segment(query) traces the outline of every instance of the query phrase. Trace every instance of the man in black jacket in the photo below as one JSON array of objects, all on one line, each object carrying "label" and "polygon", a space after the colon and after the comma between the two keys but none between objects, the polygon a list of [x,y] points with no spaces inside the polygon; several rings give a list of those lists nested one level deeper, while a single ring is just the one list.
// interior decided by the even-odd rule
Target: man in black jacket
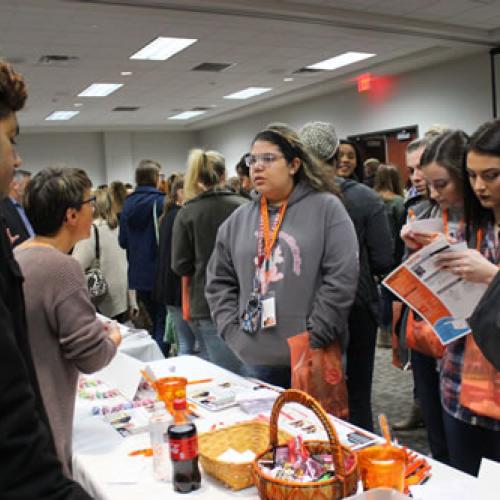
[{"label": "man in black jacket", "polygon": [[[0,219],[0,435],[0,499],[5,500],[86,500],[90,498],[81,487],[63,475],[61,465],[56,456],[54,444],[40,392],[28,340],[22,284],[23,279],[18,265],[14,258],[4,222]],[[7,195],[14,171],[21,163],[14,146],[14,139],[18,131],[15,113],[22,108],[27,96],[23,79],[8,65],[0,61],[0,199]]]}]

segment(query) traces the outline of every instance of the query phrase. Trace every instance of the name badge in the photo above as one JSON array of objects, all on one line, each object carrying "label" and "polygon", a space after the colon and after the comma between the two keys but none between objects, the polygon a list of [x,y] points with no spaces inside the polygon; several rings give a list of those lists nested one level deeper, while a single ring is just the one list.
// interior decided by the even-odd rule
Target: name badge
[{"label": "name badge", "polygon": [[268,329],[277,326],[276,307],[276,303],[274,294],[275,293],[271,292],[265,296],[261,300],[261,307],[262,305],[261,314],[261,329]]}]

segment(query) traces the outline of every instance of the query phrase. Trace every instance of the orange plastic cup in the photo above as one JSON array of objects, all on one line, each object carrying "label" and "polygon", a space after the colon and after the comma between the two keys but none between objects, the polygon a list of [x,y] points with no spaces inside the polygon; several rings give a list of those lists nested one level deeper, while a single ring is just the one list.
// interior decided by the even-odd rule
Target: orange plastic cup
[{"label": "orange plastic cup", "polygon": [[404,485],[406,461],[406,453],[401,449],[396,447],[384,445],[377,445],[363,449],[358,452],[358,461],[364,490],[382,487],[391,488],[399,492],[404,492]]},{"label": "orange plastic cup", "polygon": [[186,399],[186,391],[187,379],[183,377],[165,377],[158,379],[155,383],[155,388],[159,398],[165,403],[167,410],[173,413],[173,403],[174,399]]}]

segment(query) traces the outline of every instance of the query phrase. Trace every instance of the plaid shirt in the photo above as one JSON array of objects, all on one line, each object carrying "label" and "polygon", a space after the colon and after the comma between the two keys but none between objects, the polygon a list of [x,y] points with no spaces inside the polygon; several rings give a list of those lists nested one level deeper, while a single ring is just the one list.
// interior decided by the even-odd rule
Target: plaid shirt
[{"label": "plaid shirt", "polygon": [[[454,417],[464,422],[473,425],[477,425],[495,431],[500,431],[500,421],[476,414],[463,406],[459,402],[459,398],[461,387],[462,368],[465,348],[465,337],[464,337],[448,345],[441,361],[440,378],[440,389],[442,405],[447,412]],[[481,253],[492,262],[496,263],[500,262],[500,245],[495,245],[495,238],[494,229],[491,225],[487,231],[481,245]]]}]

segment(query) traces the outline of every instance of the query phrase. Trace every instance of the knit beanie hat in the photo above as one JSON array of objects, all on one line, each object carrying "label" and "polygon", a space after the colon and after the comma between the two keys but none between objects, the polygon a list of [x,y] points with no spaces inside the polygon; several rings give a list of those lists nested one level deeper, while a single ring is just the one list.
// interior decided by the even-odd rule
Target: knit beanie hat
[{"label": "knit beanie hat", "polygon": [[308,147],[315,156],[324,161],[326,161],[332,158],[336,151],[339,143],[334,127],[329,123],[316,121],[305,124],[300,131],[300,138],[307,148]]}]

